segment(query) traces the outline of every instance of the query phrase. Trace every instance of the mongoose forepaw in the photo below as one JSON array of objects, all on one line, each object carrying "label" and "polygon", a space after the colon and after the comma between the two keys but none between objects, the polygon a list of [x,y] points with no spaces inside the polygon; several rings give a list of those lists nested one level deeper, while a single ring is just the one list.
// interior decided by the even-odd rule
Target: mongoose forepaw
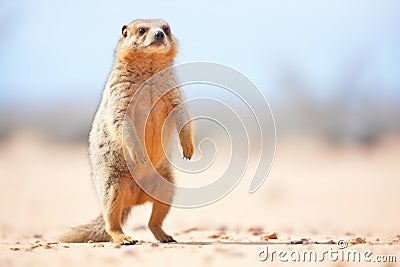
[{"label": "mongoose forepaw", "polygon": [[146,157],[144,157],[144,158],[136,160],[136,164],[144,164],[148,162],[148,158]]},{"label": "mongoose forepaw", "polygon": [[148,162],[148,158],[144,155],[143,151],[139,150],[132,150],[131,152],[132,158],[131,156],[132,161],[136,164],[143,164]]},{"label": "mongoose forepaw", "polygon": [[186,145],[182,145],[183,153],[184,160],[185,159],[190,160],[192,157],[194,152],[194,148],[193,144],[184,144]]}]

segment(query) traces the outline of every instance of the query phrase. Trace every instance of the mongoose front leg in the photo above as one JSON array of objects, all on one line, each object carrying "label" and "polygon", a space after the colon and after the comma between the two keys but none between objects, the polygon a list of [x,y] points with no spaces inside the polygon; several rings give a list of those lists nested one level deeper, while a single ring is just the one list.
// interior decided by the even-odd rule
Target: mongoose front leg
[{"label": "mongoose front leg", "polygon": [[184,158],[188,159],[190,160],[193,155],[194,151],[193,139],[192,128],[192,124],[189,118],[189,115],[186,109],[181,103],[182,103],[182,99],[178,98],[177,100],[176,98],[174,104],[176,108],[174,116],[175,116],[175,121],[176,127],[179,133],[180,145],[181,143]]},{"label": "mongoose front leg", "polygon": [[147,162],[147,158],[141,146],[133,124],[129,118],[125,122],[123,131],[124,137],[124,147],[127,152],[128,152],[130,158],[134,163],[138,164],[142,164],[146,162]]},{"label": "mongoose front leg", "polygon": [[161,242],[164,243],[176,242],[173,237],[165,233],[162,228],[162,224],[164,220],[170,209],[170,205],[154,200],[153,205],[151,217],[149,221],[148,226],[151,231],[156,239]]},{"label": "mongoose front leg", "polygon": [[105,198],[104,205],[104,216],[106,227],[106,231],[111,237],[113,242],[118,244],[125,245],[132,245],[137,243],[139,241],[134,240],[130,237],[125,235],[122,229],[121,221],[122,217],[123,209],[123,188],[119,185],[111,185]]},{"label": "mongoose front leg", "polygon": [[190,160],[192,158],[194,151],[193,138],[192,134],[192,130],[191,123],[189,122],[187,122],[182,129],[179,134],[179,137],[183,152],[183,155],[185,158]]},{"label": "mongoose front leg", "polygon": [[184,100],[179,88],[176,88],[170,92],[170,98],[169,100],[173,107],[174,117],[177,130],[179,134],[180,143],[182,147],[184,159],[185,158],[190,160],[192,158],[194,151],[193,138],[192,129],[192,125],[189,114],[184,104]]}]

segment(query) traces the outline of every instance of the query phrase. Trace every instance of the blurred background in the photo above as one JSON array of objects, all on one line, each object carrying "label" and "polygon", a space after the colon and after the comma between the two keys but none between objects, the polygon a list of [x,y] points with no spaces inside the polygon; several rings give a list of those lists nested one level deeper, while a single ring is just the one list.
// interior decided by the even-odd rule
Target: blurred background
[{"label": "blurred background", "polygon": [[[275,161],[268,179],[261,190],[252,196],[247,194],[248,180],[233,193],[216,204],[195,211],[174,210],[168,227],[175,229],[203,224],[244,228],[254,225],[262,225],[272,230],[315,229],[344,233],[350,231],[400,231],[397,210],[399,199],[400,174],[398,163],[400,152],[400,2],[395,0],[335,1],[199,1],[191,3],[171,0],[167,1],[51,1],[0,1],[0,211],[9,215],[0,219],[3,236],[26,234],[44,233],[87,220],[96,215],[99,209],[90,182],[90,170],[86,153],[88,132],[112,64],[114,50],[119,39],[121,26],[139,18],[162,18],[169,22],[173,33],[179,41],[180,49],[176,62],[209,61],[228,65],[242,72],[257,84],[269,102],[274,115],[277,128],[277,148]],[[195,96],[195,92],[188,92],[187,97]]]},{"label": "blurred background", "polygon": [[142,1],[87,1],[83,2],[35,1],[0,1],[0,51],[1,55],[0,68],[0,136],[4,138],[18,131],[32,130],[60,140],[86,141],[90,123],[100,99],[101,93],[112,65],[113,55],[120,33],[120,26],[138,18],[162,18],[170,23],[174,34],[179,41],[180,51],[176,63],[195,61],[207,61],[216,62],[236,68],[255,82],[267,98],[276,117],[279,134],[297,132],[320,136],[330,141],[373,142],[387,135],[399,133],[400,127],[400,45],[399,18],[400,4],[396,1],[337,1],[323,2],[315,0],[297,1],[251,1],[246,3],[210,2],[199,2],[186,6],[178,1],[156,1],[149,3]]}]

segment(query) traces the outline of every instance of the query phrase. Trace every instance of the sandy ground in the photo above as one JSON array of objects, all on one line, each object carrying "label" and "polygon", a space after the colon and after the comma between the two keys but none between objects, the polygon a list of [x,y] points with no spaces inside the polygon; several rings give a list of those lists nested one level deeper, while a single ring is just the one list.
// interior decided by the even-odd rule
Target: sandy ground
[{"label": "sandy ground", "polygon": [[[317,141],[285,138],[278,141],[276,158],[270,176],[260,190],[251,195],[246,192],[251,180],[246,176],[229,195],[218,202],[205,207],[194,209],[172,209],[165,222],[165,230],[174,236],[179,242],[175,244],[161,244],[156,242],[146,226],[150,213],[150,206],[146,205],[135,209],[125,229],[126,233],[141,241],[137,246],[120,247],[110,243],[68,244],[56,243],[58,236],[71,226],[85,222],[98,215],[100,209],[91,182],[85,145],[55,143],[33,136],[19,135],[0,145],[0,266],[119,266],[139,264],[145,266],[246,266],[278,265],[286,259],[295,266],[305,266],[307,262],[293,262],[287,253],[295,257],[307,250],[315,250],[319,259],[324,255],[321,266],[351,266],[356,264],[341,262],[340,257],[344,252],[372,253],[369,258],[372,262],[382,256],[394,255],[400,263],[400,231],[398,207],[400,198],[398,191],[400,187],[400,139],[389,139],[374,147],[362,148],[355,146],[329,146]],[[337,262],[332,261],[327,253],[338,250],[339,258]],[[348,247],[341,250],[336,243],[340,240],[346,240]],[[375,263],[369,266],[397,266],[396,263]],[[267,249],[269,258],[262,262],[257,258],[265,256],[261,251]],[[267,239],[272,233],[276,233],[277,239]],[[277,256],[282,250],[281,259]]]}]

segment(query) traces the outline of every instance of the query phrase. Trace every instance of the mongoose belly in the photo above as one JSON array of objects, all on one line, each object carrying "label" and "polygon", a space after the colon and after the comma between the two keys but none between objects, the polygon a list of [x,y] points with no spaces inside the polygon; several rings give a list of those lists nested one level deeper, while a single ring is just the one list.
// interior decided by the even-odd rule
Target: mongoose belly
[{"label": "mongoose belly", "polygon": [[151,162],[155,167],[159,166],[163,162],[165,158],[168,147],[171,131],[172,130],[170,126],[167,122],[167,118],[170,113],[170,109],[164,100],[160,99],[155,105],[148,117],[146,124],[145,133],[145,137],[146,151]]}]

